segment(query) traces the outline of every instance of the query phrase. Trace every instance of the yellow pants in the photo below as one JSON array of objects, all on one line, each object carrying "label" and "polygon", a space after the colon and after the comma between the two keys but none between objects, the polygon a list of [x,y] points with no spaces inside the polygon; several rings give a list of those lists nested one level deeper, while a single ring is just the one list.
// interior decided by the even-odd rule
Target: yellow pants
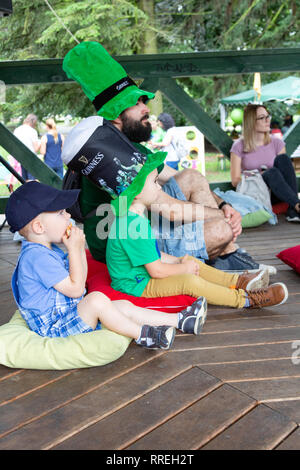
[{"label": "yellow pants", "polygon": [[238,308],[244,307],[245,303],[245,290],[237,290],[233,288],[236,284],[239,275],[226,273],[222,271],[209,266],[193,257],[188,257],[198,262],[200,268],[199,275],[187,274],[170,276],[166,278],[158,279],[152,278],[148,283],[141,296],[147,298],[171,296],[178,295],[189,295],[195,297],[204,296],[209,304],[228,306]]}]

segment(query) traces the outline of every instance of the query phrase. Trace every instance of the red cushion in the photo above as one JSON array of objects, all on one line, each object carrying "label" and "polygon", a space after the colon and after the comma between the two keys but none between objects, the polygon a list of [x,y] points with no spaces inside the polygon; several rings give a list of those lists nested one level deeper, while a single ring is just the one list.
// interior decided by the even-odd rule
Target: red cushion
[{"label": "red cushion", "polygon": [[279,259],[289,266],[293,268],[296,272],[300,273],[300,245],[297,245],[297,246],[286,249],[282,251],[276,255]]},{"label": "red cushion", "polygon": [[284,202],[281,202],[274,204],[272,207],[273,212],[278,215],[286,213],[286,212],[288,208],[288,204]]},{"label": "red cushion", "polygon": [[181,295],[156,298],[151,298],[135,297],[115,290],[110,286],[111,280],[107,267],[105,264],[95,260],[91,255],[89,251],[86,251],[87,257],[88,267],[87,284],[88,292],[99,291],[105,294],[112,300],[119,300],[123,299],[131,301],[134,304],[141,307],[152,309],[161,310],[165,312],[172,313],[178,312],[195,301],[195,298],[187,295]]}]

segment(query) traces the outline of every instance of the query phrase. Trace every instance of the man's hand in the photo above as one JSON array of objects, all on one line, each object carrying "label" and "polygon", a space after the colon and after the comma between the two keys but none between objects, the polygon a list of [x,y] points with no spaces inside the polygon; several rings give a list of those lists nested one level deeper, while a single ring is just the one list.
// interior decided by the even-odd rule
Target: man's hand
[{"label": "man's hand", "polygon": [[238,236],[241,234],[242,230],[241,222],[242,220],[241,214],[228,204],[225,204],[221,209],[223,212],[226,220],[230,225],[232,229],[234,237],[232,242],[235,242]]}]

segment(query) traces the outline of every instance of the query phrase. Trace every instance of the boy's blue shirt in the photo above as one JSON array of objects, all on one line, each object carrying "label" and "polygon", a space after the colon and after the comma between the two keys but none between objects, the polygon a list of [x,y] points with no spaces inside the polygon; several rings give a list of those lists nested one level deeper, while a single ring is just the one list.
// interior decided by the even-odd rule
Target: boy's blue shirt
[{"label": "boy's blue shirt", "polygon": [[53,286],[64,279],[69,276],[69,264],[67,256],[60,248],[55,245],[50,249],[40,244],[26,241],[22,241],[22,246],[17,265],[13,275],[12,287],[14,296],[17,303],[22,309],[29,309],[38,315],[42,314],[52,309],[55,301],[56,291]]},{"label": "boy's blue shirt", "polygon": [[30,329],[43,336],[50,336],[59,335],[49,331],[54,324],[58,324],[63,321],[64,310],[65,311],[78,303],[80,299],[72,299],[55,290],[53,286],[64,279],[69,276],[69,268],[68,255],[55,245],[50,249],[40,244],[26,241],[23,241],[20,255],[12,279],[12,288],[14,297],[17,304],[22,315],[26,321]]}]

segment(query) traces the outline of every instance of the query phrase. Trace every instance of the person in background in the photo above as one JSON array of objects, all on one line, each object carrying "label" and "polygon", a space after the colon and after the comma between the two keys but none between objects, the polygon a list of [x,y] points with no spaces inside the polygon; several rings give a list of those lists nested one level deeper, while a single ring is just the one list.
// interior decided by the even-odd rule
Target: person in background
[{"label": "person in background", "polygon": [[166,113],[161,113],[158,117],[158,124],[166,133],[162,141],[154,143],[152,147],[168,152],[165,162],[167,165],[176,170],[178,170],[178,165],[180,160],[177,154],[176,149],[176,142],[177,140],[175,122],[171,115]]},{"label": "person in background", "polygon": [[154,151],[159,149],[155,148],[154,148],[153,144],[162,142],[164,137],[166,133],[158,123],[157,118],[155,115],[150,115],[149,120],[152,130],[150,139],[147,143],[147,145],[150,149],[154,150]]},{"label": "person in background", "polygon": [[46,125],[47,133],[41,139],[40,153],[44,156],[44,162],[58,174],[63,179],[63,164],[61,156],[62,152],[62,148],[64,143],[64,137],[62,134],[58,133],[54,119],[50,118],[46,120]]},{"label": "person in background", "polygon": [[[39,151],[40,147],[40,143],[36,129],[37,123],[37,116],[34,114],[29,114],[24,120],[22,125],[18,127],[14,130],[14,135],[27,147],[35,154]],[[36,178],[32,175],[21,165],[22,176],[26,181],[31,180]]]},{"label": "person in background", "polygon": [[279,123],[278,121],[272,121],[271,124],[271,135],[275,136],[274,137],[280,138],[282,139],[283,138],[283,134],[280,128]]},{"label": "person in background", "polygon": [[300,222],[300,201],[298,197],[298,189],[296,177],[293,165],[290,158],[286,154],[285,144],[283,140],[270,135],[270,127],[271,117],[264,105],[248,104],[244,111],[243,126],[243,136],[234,143],[231,148],[231,181],[233,186],[236,187],[241,179],[242,172],[246,170],[252,170],[256,169],[261,170],[264,181],[271,190],[271,200],[273,204],[280,201],[288,203],[289,205],[286,215],[287,222]]},{"label": "person in background", "polygon": [[[12,155],[8,155],[8,162],[17,173],[22,176],[22,170],[21,165]],[[15,184],[18,183],[18,179],[11,173],[9,174],[9,178],[7,182],[8,184],[9,192],[11,193]]]},{"label": "person in background", "polygon": [[289,115],[286,115],[284,119],[284,123],[282,129],[282,133],[285,134],[289,129],[292,126],[293,122],[293,116]]}]

